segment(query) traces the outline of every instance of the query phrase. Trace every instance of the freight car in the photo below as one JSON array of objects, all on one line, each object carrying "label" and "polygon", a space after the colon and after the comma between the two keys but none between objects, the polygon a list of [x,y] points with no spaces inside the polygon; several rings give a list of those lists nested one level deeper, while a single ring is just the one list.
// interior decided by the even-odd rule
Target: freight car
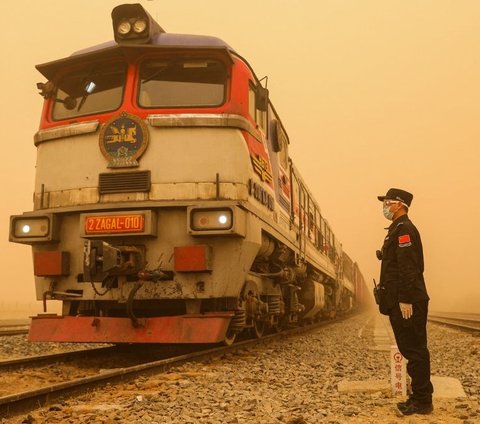
[{"label": "freight car", "polygon": [[219,38],[166,33],[138,3],[116,6],[112,12],[114,40],[74,53],[69,57],[36,66],[47,82],[37,84],[44,101],[40,127],[34,138],[37,160],[33,210],[10,218],[10,241],[32,245],[37,300],[43,300],[46,313],[49,300],[62,301],[62,315],[42,314],[32,318],[29,340],[36,341],[137,343],[232,343],[240,332],[249,332],[259,338],[266,331],[277,331],[286,326],[347,312],[360,300],[363,281],[357,265],[345,253],[289,155],[289,137],[265,89],[246,60]]}]

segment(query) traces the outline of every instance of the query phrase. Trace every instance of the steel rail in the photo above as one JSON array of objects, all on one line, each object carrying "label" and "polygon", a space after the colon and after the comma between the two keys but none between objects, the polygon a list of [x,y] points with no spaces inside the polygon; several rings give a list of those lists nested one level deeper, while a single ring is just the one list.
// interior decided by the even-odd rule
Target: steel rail
[{"label": "steel rail", "polygon": [[118,368],[108,371],[102,370],[102,372],[96,375],[80,378],[69,381],[15,394],[0,397],[0,418],[10,416],[31,410],[72,394],[81,393],[87,390],[108,383],[130,380],[141,374],[149,374],[160,371],[165,371],[174,366],[190,361],[200,361],[209,359],[255,346],[291,336],[312,331],[330,324],[338,323],[355,315],[351,314],[345,317],[324,321],[306,326],[290,329],[274,334],[270,334],[258,339],[249,339],[239,341],[230,346],[219,346],[195,352],[171,357],[122,368]]},{"label": "steel rail", "polygon": [[46,364],[58,362],[60,360],[72,360],[92,355],[107,354],[117,349],[117,346],[109,346],[105,347],[93,348],[62,352],[58,353],[24,357],[0,361],[0,371],[4,371],[35,366],[42,364]]},{"label": "steel rail", "polygon": [[435,323],[446,325],[451,327],[463,330],[473,331],[480,332],[480,322],[472,321],[459,320],[450,318],[438,317],[428,317],[428,321]]},{"label": "steel rail", "polygon": [[27,334],[29,330],[28,328],[6,329],[4,329],[0,328],[0,337],[3,336],[9,336],[18,335]]},{"label": "steel rail", "polygon": [[11,323],[9,324],[2,324],[0,325],[0,329],[16,327],[29,327],[29,323]]},{"label": "steel rail", "polygon": [[480,331],[480,314],[449,313],[434,312],[434,313],[429,314],[428,319],[429,321],[450,326],[456,328],[468,331]]}]

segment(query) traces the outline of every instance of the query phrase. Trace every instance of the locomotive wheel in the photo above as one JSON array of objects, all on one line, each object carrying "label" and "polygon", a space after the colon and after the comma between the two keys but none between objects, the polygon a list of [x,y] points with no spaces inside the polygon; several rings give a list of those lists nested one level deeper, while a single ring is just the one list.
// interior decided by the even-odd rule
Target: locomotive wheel
[{"label": "locomotive wheel", "polygon": [[268,332],[273,334],[278,333],[282,331],[282,327],[281,322],[277,321],[279,322],[273,323],[275,324],[270,324],[268,327]]},{"label": "locomotive wheel", "polygon": [[260,338],[263,336],[265,329],[265,321],[261,319],[257,319],[258,313],[256,304],[257,305],[260,299],[259,292],[257,285],[254,281],[247,280],[244,285],[241,296],[242,300],[245,302],[247,311],[247,316],[250,321],[253,325],[250,329],[250,332],[253,337]]},{"label": "locomotive wheel", "polygon": [[224,345],[229,346],[233,344],[235,340],[237,335],[244,329],[245,325],[245,310],[240,308],[235,309],[235,314],[231,321],[228,329],[225,335],[225,338],[223,342]]},{"label": "locomotive wheel", "polygon": [[236,338],[237,335],[238,334],[230,331],[227,331],[226,335],[225,333],[225,338],[223,342],[224,345],[227,346],[231,346],[234,342]]},{"label": "locomotive wheel", "polygon": [[273,323],[271,323],[266,326],[266,329],[268,332],[273,334],[278,333],[282,331],[282,326],[280,320],[279,320],[272,324]]},{"label": "locomotive wheel", "polygon": [[253,336],[257,338],[261,338],[263,336],[265,329],[265,322],[260,320],[255,320],[251,329],[251,332]]}]

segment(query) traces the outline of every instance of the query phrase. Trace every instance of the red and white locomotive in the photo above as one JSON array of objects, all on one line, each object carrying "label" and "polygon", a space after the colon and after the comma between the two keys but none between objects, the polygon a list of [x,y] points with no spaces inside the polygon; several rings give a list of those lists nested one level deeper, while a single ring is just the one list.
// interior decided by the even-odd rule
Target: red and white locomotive
[{"label": "red and white locomotive", "polygon": [[249,64],[223,41],[215,37],[167,34],[138,3],[115,6],[112,16],[115,40],[74,53],[69,57],[36,66],[49,82],[37,84],[45,101],[39,130],[36,134],[37,162],[33,211],[11,217],[10,241],[32,245],[37,298],[45,303],[54,299],[62,302],[62,315],[44,314],[32,318],[30,341],[141,343],[232,343],[238,333],[249,330],[258,338],[266,331],[347,311],[363,298],[364,281],[357,265],[344,252],[288,155],[289,139],[277,113]]}]

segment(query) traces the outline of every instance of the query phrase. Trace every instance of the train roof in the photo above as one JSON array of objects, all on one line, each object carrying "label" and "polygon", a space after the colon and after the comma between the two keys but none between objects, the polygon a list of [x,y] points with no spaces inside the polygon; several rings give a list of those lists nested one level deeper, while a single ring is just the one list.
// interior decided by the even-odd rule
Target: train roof
[{"label": "train roof", "polygon": [[[148,44],[138,44],[137,47],[146,47],[144,46],[156,47],[203,48],[215,47],[216,48],[224,48],[234,53],[234,50],[227,43],[219,38],[211,36],[185,34],[165,33],[156,34]],[[119,45],[113,40],[107,42],[75,52],[71,56],[97,51],[106,48]]]},{"label": "train roof", "polygon": [[[86,61],[93,61],[97,59],[112,59],[139,55],[152,49],[197,49],[223,52],[233,63],[233,55],[239,58],[251,71],[253,76],[260,85],[261,83],[250,64],[229,45],[221,39],[213,36],[167,33],[147,13],[140,4],[126,4],[115,7],[111,14],[114,25],[114,35],[115,39],[90,47],[76,51],[71,56],[42,64],[36,66],[37,70],[50,81],[54,78],[58,71],[65,66],[73,66],[81,64]],[[117,37],[115,19],[122,19],[130,14],[136,17],[147,18],[151,29],[149,37],[140,43],[128,42],[128,40],[120,43]],[[269,100],[270,106],[286,132],[273,105]]]},{"label": "train roof", "polygon": [[186,49],[222,50],[229,55],[233,54],[238,55],[231,46],[219,38],[211,36],[165,33],[161,33],[155,35],[148,44],[119,44],[113,40],[74,52],[71,56],[42,64],[37,65],[36,68],[50,81],[57,71],[66,64],[71,64],[80,63],[86,60],[93,60],[97,58],[112,58],[126,56],[130,54],[136,55],[144,51],[161,48]]}]

